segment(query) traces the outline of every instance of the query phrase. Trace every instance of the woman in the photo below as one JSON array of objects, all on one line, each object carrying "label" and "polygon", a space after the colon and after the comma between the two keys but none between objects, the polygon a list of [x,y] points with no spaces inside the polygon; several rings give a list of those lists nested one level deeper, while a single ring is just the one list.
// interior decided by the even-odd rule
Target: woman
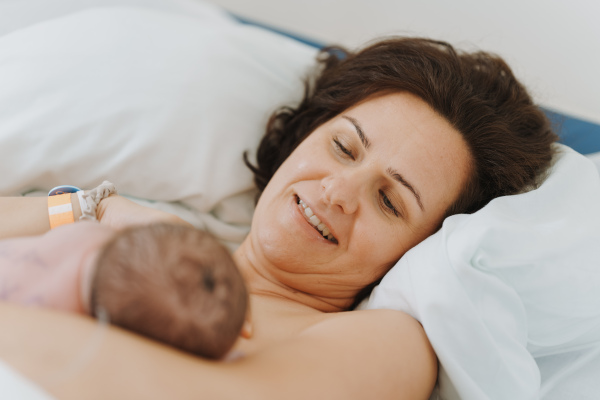
[{"label": "woman", "polygon": [[[393,310],[349,311],[405,252],[436,231],[447,215],[478,210],[494,197],[518,192],[536,183],[536,177],[551,163],[553,135],[547,121],[503,61],[486,53],[458,54],[448,44],[420,39],[391,39],[338,59],[339,51],[323,52],[323,69],[316,80],[308,84],[305,98],[297,108],[284,108],[272,116],[253,168],[260,193],[250,233],[234,255],[251,293],[253,335],[239,339],[235,349],[241,356],[232,362],[214,363],[188,356],[112,328],[105,332],[100,345],[88,359],[77,359],[97,327],[87,319],[8,306],[0,307],[3,323],[0,339],[0,357],[59,398],[245,398],[410,399],[427,398],[436,380],[436,359],[420,324],[405,314]],[[177,218],[137,206],[118,196],[102,200],[97,214],[102,223],[118,226],[168,219]],[[16,220],[2,226],[21,226],[19,234],[35,234],[48,229],[45,199],[9,200]],[[32,216],[27,224],[20,216],[26,213]]]}]

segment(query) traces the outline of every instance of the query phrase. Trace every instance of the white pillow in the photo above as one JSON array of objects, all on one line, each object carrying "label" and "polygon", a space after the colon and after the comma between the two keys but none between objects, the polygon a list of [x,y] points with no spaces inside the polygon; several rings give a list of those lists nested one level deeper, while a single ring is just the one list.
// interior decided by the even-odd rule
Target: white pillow
[{"label": "white pillow", "polygon": [[37,189],[46,190],[61,183],[91,188],[105,179],[113,181],[122,194],[165,203],[180,201],[195,214],[216,215],[212,222],[223,222],[238,230],[228,239],[241,240],[250,223],[254,198],[252,174],[242,162],[242,153],[248,149],[253,154],[270,113],[281,105],[297,102],[303,93],[302,79],[315,59],[316,49],[276,34],[216,17],[213,24],[207,20],[139,8],[114,7],[91,9],[17,30],[0,38],[0,195],[16,195]]},{"label": "white pillow", "polygon": [[100,7],[123,6],[131,6],[168,12],[176,14],[192,16],[196,18],[214,21],[218,19],[232,21],[231,16],[222,8],[202,0],[78,0],[5,0],[0,2],[0,36],[18,29],[22,29],[31,25],[60,17],[83,10]]},{"label": "white pillow", "polygon": [[405,311],[421,322],[440,360],[439,395],[444,399],[537,399],[546,382],[541,379],[536,359],[583,349],[592,349],[600,344],[600,181],[597,169],[591,160],[560,144],[561,153],[549,176],[539,189],[522,194],[497,198],[475,214],[448,217],[440,231],[409,251],[392,269],[373,292],[364,308],[391,308]]}]

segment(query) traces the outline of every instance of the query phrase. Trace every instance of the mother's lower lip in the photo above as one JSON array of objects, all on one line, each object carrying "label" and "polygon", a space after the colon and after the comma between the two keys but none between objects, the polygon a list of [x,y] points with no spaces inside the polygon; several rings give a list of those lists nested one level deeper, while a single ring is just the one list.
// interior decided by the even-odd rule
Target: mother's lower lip
[{"label": "mother's lower lip", "polygon": [[299,226],[303,232],[306,232],[307,236],[312,240],[314,240],[320,243],[331,245],[336,245],[332,242],[323,237],[321,233],[317,231],[313,225],[308,221],[301,206],[297,204],[296,196],[292,196],[292,215],[294,220]]}]

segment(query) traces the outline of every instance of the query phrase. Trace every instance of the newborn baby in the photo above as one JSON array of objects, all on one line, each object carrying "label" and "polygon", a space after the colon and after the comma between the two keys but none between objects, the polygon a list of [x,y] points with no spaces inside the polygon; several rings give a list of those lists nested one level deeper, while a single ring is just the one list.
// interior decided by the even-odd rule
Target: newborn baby
[{"label": "newborn baby", "polygon": [[105,312],[111,323],[204,357],[215,359],[221,358],[230,350],[240,333],[247,309],[248,296],[243,280],[228,251],[207,233],[182,225],[162,224],[140,226],[117,231],[92,221],[83,221],[74,224],[61,226],[41,236],[0,240],[0,300],[40,306],[96,316],[100,312]]}]

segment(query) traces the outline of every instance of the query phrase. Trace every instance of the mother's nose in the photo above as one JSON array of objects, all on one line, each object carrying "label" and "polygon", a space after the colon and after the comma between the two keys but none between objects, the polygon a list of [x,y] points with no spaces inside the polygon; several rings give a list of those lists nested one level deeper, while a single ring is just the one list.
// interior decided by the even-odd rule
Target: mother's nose
[{"label": "mother's nose", "polygon": [[329,205],[339,207],[344,213],[349,214],[355,213],[357,211],[361,194],[364,188],[365,183],[350,174],[341,174],[331,175],[326,177],[321,180],[321,184],[323,192],[324,201]]}]

